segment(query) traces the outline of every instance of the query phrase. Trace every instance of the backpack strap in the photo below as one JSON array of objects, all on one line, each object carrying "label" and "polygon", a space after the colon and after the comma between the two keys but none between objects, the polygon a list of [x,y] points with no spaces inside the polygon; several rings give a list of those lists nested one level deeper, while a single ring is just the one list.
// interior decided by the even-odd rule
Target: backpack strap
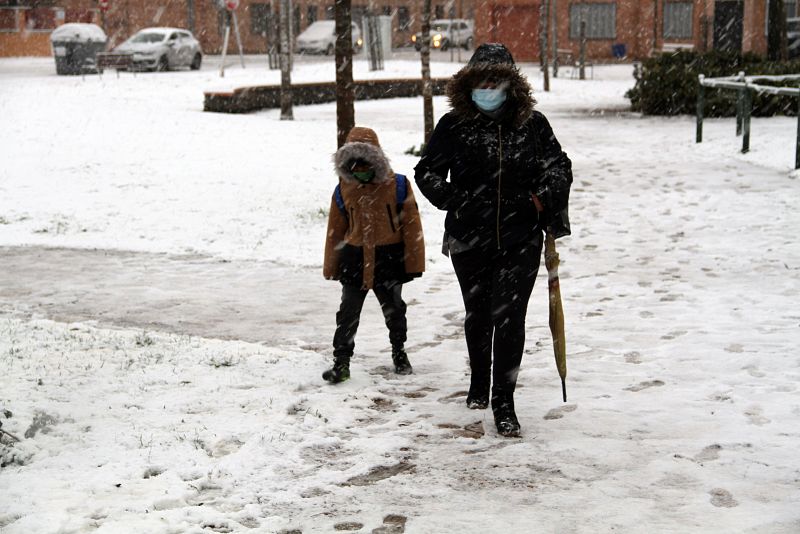
[{"label": "backpack strap", "polygon": [[407,197],[407,179],[405,175],[399,174],[395,174],[396,180],[396,192],[397,206],[398,214],[402,209],[402,207]]},{"label": "backpack strap", "polygon": [[[407,197],[407,179],[405,175],[400,174],[396,174],[396,197],[398,214],[402,209],[402,207]],[[341,190],[341,185],[338,183],[334,190],[333,197],[338,208],[346,218],[348,216]]]},{"label": "backpack strap", "polygon": [[343,197],[341,191],[340,184],[337,184],[335,188],[333,196],[336,204],[339,209],[345,217],[347,217],[347,213]]}]

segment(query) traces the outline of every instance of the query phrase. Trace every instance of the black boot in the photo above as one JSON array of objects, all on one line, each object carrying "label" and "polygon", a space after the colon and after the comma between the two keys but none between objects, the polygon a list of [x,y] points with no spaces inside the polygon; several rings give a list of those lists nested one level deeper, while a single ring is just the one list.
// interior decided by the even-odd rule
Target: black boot
[{"label": "black boot", "polygon": [[340,383],[350,379],[350,371],[349,367],[350,359],[349,357],[335,357],[333,367],[323,372],[322,377],[325,380],[331,383]]},{"label": "black boot", "polygon": [[505,396],[492,396],[492,408],[496,426],[499,434],[505,437],[520,437],[520,425],[515,413],[514,406],[513,397],[504,395]]},{"label": "black boot", "polygon": [[467,408],[474,409],[486,409],[489,404],[489,387],[471,385],[466,400]]},{"label": "black boot", "polygon": [[402,347],[393,347],[392,352],[392,358],[395,368],[395,373],[402,375],[407,375],[412,374],[413,370],[407,355]]}]

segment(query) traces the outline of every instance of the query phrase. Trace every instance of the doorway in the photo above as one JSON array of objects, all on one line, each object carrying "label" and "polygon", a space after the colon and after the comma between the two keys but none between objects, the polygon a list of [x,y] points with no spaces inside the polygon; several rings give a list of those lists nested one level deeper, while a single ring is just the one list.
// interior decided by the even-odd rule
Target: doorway
[{"label": "doorway", "polygon": [[719,0],[715,1],[714,16],[713,45],[716,50],[735,52],[741,52],[742,48],[744,12],[744,2],[740,0]]}]

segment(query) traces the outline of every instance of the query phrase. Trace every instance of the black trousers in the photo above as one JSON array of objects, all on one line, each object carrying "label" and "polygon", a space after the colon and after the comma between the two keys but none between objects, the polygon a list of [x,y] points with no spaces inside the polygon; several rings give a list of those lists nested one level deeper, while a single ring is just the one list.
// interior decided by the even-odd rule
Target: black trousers
[{"label": "black trousers", "polygon": [[[342,284],[342,297],[339,310],[336,315],[336,328],[333,341],[334,357],[339,358],[352,356],[355,345],[354,341],[360,321],[360,316],[365,299],[369,291],[356,286]],[[402,298],[402,284],[397,283],[390,286],[382,285],[376,285],[373,290],[381,306],[386,325],[389,330],[389,337],[392,347],[402,348],[407,338],[406,305]]]},{"label": "black trousers", "polygon": [[471,370],[471,380],[470,393],[475,394],[487,394],[492,380],[492,396],[513,397],[525,342],[525,323],[528,303],[539,268],[542,246],[541,240],[531,243],[521,243],[504,250],[490,251],[475,249],[452,255],[452,261],[460,286],[466,311],[465,332]]}]

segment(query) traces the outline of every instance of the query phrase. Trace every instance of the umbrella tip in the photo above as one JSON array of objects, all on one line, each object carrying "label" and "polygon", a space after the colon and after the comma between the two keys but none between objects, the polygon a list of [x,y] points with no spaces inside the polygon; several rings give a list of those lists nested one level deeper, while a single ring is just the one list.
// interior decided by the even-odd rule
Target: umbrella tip
[{"label": "umbrella tip", "polygon": [[564,378],[561,379],[562,386],[562,390],[563,402],[567,402],[566,387]]}]

